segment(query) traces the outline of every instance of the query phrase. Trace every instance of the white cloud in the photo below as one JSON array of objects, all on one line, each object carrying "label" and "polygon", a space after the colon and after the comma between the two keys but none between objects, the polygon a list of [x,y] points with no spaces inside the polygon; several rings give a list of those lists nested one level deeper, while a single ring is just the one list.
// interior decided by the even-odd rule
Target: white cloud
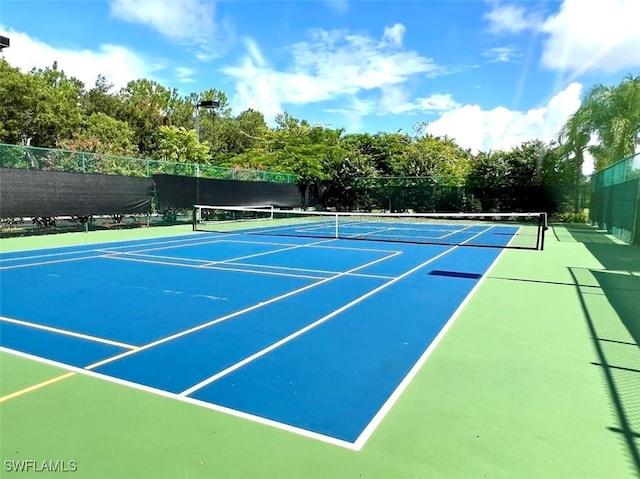
[{"label": "white cloud", "polygon": [[144,78],[152,78],[163,66],[154,62],[131,50],[121,46],[110,44],[101,45],[98,50],[62,48],[57,48],[31,37],[27,34],[6,28],[0,25],[0,30],[6,31],[11,40],[11,47],[3,52],[5,59],[13,66],[25,72],[35,68],[43,68],[50,67],[56,60],[60,69],[65,71],[67,75],[75,77],[84,82],[87,87],[92,87],[100,73],[117,88],[125,86],[129,81]]},{"label": "white cloud", "polygon": [[348,126],[347,131],[350,133],[360,132],[362,128],[362,119],[376,111],[377,105],[375,101],[368,99],[366,101],[353,96],[346,101],[346,106],[343,108],[330,108],[323,110],[329,113],[334,113],[343,115]]},{"label": "white cloud", "polygon": [[197,45],[200,51],[196,53],[196,58],[202,61],[208,61],[220,56],[225,52],[229,37],[232,31],[232,26],[227,19],[216,23],[215,2],[210,0],[109,0],[111,15],[119,20],[148,26],[167,38],[183,43]]},{"label": "white cloud", "polygon": [[401,86],[386,86],[381,88],[382,95],[376,109],[376,113],[380,115],[391,114],[398,114],[414,112],[431,113],[440,113],[457,108],[461,105],[453,100],[452,94],[434,94],[427,97],[419,97],[409,102],[409,96],[405,89]]},{"label": "white cloud", "polygon": [[223,67],[222,72],[236,80],[236,92],[232,101],[234,109],[243,110],[249,107],[259,109],[269,118],[281,111],[286,104],[304,104],[345,97],[353,97],[358,93],[402,84],[415,75],[434,74],[442,69],[431,60],[401,46],[404,26],[397,24],[385,30],[382,40],[377,40],[369,36],[338,30],[329,31],[318,29],[309,32],[309,40],[297,43],[288,48],[292,56],[292,64],[288,69],[278,70],[268,66],[256,43],[250,39],[246,43],[248,53],[238,65]]},{"label": "white cloud", "polygon": [[512,45],[508,45],[510,46],[492,48],[485,51],[481,54],[485,57],[488,58],[491,63],[506,63],[510,62],[516,58],[522,56],[516,47]]},{"label": "white cloud", "polygon": [[402,44],[406,30],[405,26],[401,24],[397,23],[391,27],[385,27],[383,37],[383,41],[386,41],[393,45],[400,46]]},{"label": "white cloud", "polygon": [[452,110],[459,107],[461,105],[453,100],[452,94],[435,94],[425,98],[418,98],[417,101],[420,110],[427,111],[437,111],[439,112]]},{"label": "white cloud", "polygon": [[544,67],[551,69],[572,72],[576,76],[589,70],[610,73],[640,66],[640,4],[639,0],[615,0],[599,1],[565,0],[557,13],[547,18],[542,27],[542,32],[547,35],[541,60]]},{"label": "white cloud", "polygon": [[556,13],[543,18],[536,12],[527,10],[528,4],[512,5],[493,3],[491,11],[483,17],[489,22],[489,32],[515,34],[528,30],[534,31],[543,35],[541,65],[545,68],[569,73],[571,78],[576,78],[589,71],[611,74],[640,66],[640,30],[637,25],[640,18],[640,0],[563,0]]},{"label": "white cloud", "polygon": [[197,81],[192,77],[196,72],[194,69],[186,67],[178,67],[174,70],[179,83],[194,83]]},{"label": "white cloud", "polygon": [[332,10],[338,13],[345,13],[348,9],[348,0],[324,0],[325,5],[326,5]]},{"label": "white cloud", "polygon": [[555,139],[559,131],[570,115],[574,113],[580,105],[581,85],[577,83],[572,83],[564,90],[558,93],[544,106],[526,111],[515,111],[500,107],[490,110],[484,110],[477,105],[466,105],[446,112],[436,121],[429,124],[427,128],[428,133],[439,136],[448,136],[455,139],[462,147],[469,148],[474,151],[485,151],[511,148],[525,141],[537,139],[547,142]]},{"label": "white cloud", "polygon": [[111,13],[114,17],[128,22],[141,24],[149,26],[168,38],[182,40],[210,36],[215,30],[214,18],[215,14],[215,4],[211,2],[203,2],[199,0],[173,0],[169,2],[164,0],[110,0]]},{"label": "white cloud", "polygon": [[389,113],[396,114],[408,112],[413,110],[417,107],[409,101],[409,96],[406,90],[400,85],[389,85],[380,87],[381,95],[378,105],[378,113],[383,114]]},{"label": "white cloud", "polygon": [[489,32],[497,34],[505,33],[508,34],[515,34],[526,30],[539,28],[541,20],[540,16],[534,13],[529,12],[522,6],[500,4],[496,2],[492,4],[492,9],[483,16],[489,23]]},{"label": "white cloud", "polygon": [[255,41],[248,37],[245,41],[245,45],[249,55],[253,62],[259,67],[263,67],[266,65],[266,61],[259,47]]}]

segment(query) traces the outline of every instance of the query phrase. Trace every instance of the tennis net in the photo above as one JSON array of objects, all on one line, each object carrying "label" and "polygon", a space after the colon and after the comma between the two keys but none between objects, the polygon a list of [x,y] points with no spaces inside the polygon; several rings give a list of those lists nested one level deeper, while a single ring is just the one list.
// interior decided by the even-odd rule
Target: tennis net
[{"label": "tennis net", "polygon": [[261,235],[347,239],[358,240],[412,243],[506,248],[542,250],[544,246],[544,236],[547,222],[545,213],[369,213],[281,210],[266,206],[248,207],[195,205],[193,212],[193,231],[226,232]]}]

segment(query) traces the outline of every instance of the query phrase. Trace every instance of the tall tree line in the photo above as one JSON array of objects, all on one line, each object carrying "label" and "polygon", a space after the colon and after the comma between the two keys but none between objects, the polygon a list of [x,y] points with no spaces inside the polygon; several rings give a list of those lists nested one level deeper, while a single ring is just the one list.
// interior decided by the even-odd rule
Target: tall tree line
[{"label": "tall tree line", "polygon": [[[460,147],[453,139],[423,134],[424,128],[418,127],[413,135],[397,132],[345,134],[344,130],[317,125],[284,113],[276,116],[274,128],[268,126],[262,113],[251,108],[234,115],[225,92],[213,89],[186,95],[148,79],[135,80],[116,91],[102,75],[91,88],[67,75],[57,65],[24,73],[0,59],[0,143],[23,144],[180,162],[192,162],[297,173],[302,187],[331,192],[336,207],[352,208],[364,178],[398,177],[427,179],[430,185],[442,188],[487,187],[511,190],[541,186],[575,187],[583,183],[582,166],[585,151],[592,152],[598,169],[634,151],[640,141],[640,77],[628,76],[616,87],[595,86],[588,91],[581,106],[563,128],[556,143],[526,142],[510,150],[474,153]],[[200,109],[200,142],[196,139],[194,117],[195,105],[202,100],[217,100],[221,106],[215,110]]]}]

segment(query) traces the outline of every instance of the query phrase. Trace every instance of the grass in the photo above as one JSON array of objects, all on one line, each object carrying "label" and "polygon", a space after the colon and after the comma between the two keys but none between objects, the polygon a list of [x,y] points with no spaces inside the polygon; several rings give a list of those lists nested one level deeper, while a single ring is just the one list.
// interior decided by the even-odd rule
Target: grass
[{"label": "grass", "polygon": [[[640,475],[638,449],[640,438],[640,357],[636,301],[640,290],[640,249],[620,243],[585,226],[557,225],[550,230],[545,251],[506,251],[432,355],[361,451],[352,451],[195,406],[79,374],[0,403],[0,460],[24,459],[77,461],[78,478],[157,477],[220,478],[543,478],[631,478]],[[0,242],[2,251],[119,240],[185,233],[189,228],[175,227],[13,239]],[[0,359],[2,396],[65,373],[57,368],[2,352]],[[14,473],[18,477],[48,477],[47,473]]]}]

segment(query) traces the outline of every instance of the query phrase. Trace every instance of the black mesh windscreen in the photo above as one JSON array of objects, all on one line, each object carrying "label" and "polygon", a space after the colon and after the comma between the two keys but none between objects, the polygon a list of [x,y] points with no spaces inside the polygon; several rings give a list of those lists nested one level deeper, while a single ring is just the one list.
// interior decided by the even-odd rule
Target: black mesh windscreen
[{"label": "black mesh windscreen", "polygon": [[153,179],[149,178],[73,173],[22,169],[0,168],[0,218],[36,216],[78,216],[141,213],[150,212],[154,189]]},{"label": "black mesh windscreen", "polygon": [[260,205],[270,205],[282,208],[297,207],[302,206],[302,196],[297,184],[291,184],[271,182],[212,179],[188,177],[172,175],[154,175],[158,196],[159,209],[175,208],[186,209],[190,208],[195,204],[235,206]]}]

